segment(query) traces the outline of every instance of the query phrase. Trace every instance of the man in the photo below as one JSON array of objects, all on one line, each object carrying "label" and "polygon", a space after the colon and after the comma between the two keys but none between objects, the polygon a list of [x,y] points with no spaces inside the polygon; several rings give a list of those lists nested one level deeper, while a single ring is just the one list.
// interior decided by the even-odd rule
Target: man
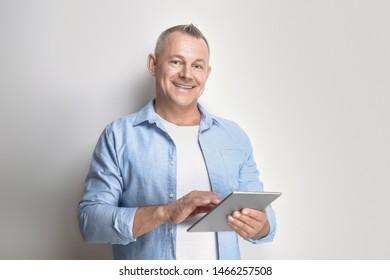
[{"label": "man", "polygon": [[232,232],[208,233],[187,233],[186,229],[196,215],[210,210],[232,191],[259,191],[263,190],[253,158],[251,145],[246,135],[235,123],[213,116],[206,112],[198,102],[210,73],[208,41],[194,25],[179,25],[164,31],[158,39],[154,53],[148,56],[148,67],[156,82],[156,97],[138,112],[111,123],[103,132],[96,146],[85,186],[85,194],[79,206],[80,231],[87,242],[101,242],[113,244],[114,259],[240,259],[237,234],[253,243],[271,242],[277,229],[273,209],[268,207],[262,211],[247,209],[236,211],[227,217]]}]

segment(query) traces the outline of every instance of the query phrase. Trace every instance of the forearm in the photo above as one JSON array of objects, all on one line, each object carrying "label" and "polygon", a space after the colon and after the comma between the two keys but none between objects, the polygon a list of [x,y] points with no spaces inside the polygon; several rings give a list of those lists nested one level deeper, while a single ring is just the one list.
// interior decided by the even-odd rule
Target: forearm
[{"label": "forearm", "polygon": [[147,206],[138,208],[134,216],[133,224],[132,229],[133,238],[136,238],[152,230],[165,223],[163,206]]}]

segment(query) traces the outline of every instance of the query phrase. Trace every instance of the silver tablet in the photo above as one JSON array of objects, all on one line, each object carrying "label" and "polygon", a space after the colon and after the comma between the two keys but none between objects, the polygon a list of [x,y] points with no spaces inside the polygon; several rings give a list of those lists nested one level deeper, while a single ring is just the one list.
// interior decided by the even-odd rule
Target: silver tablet
[{"label": "silver tablet", "polygon": [[250,208],[254,209],[261,210],[268,206],[272,202],[280,196],[282,192],[232,192],[213,209],[207,213],[203,216],[190,227],[186,230],[189,232],[210,232],[229,231],[233,230],[228,226],[227,221],[227,216],[236,210],[240,210],[244,208]]}]

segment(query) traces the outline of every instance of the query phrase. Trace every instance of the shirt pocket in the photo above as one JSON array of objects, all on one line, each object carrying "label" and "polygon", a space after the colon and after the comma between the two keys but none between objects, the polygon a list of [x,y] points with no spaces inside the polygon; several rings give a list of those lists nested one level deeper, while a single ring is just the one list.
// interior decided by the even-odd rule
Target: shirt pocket
[{"label": "shirt pocket", "polygon": [[222,149],[224,150],[220,150],[221,156],[223,161],[227,179],[228,185],[231,191],[236,191],[238,190],[239,182],[240,170],[242,166],[244,158],[245,158],[245,153],[243,150],[237,149]]}]

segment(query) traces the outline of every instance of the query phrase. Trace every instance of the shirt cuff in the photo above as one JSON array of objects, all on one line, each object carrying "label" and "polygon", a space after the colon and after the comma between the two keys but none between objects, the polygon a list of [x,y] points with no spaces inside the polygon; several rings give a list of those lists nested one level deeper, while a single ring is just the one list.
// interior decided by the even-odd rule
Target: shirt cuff
[{"label": "shirt cuff", "polygon": [[118,210],[119,212],[114,222],[114,223],[113,227],[122,240],[127,244],[131,242],[135,242],[137,239],[133,237],[133,231],[132,231],[134,219],[135,214],[138,208],[134,208],[119,208]]}]

